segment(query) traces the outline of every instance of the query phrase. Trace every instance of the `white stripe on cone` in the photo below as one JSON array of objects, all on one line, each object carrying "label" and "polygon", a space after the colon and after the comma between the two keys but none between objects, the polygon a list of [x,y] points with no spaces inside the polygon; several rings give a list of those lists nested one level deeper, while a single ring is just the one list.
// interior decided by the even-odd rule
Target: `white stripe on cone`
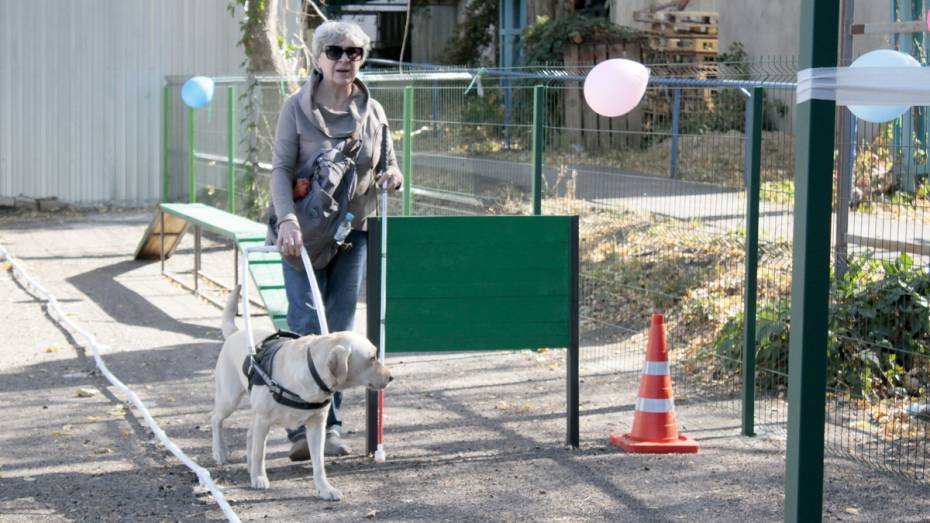
[{"label": "white stripe on cone", "polygon": [[669,366],[669,362],[663,362],[645,361],[641,374],[646,375],[670,375]]},{"label": "white stripe on cone", "polygon": [[637,398],[635,405],[635,410],[637,411],[651,413],[663,413],[674,412],[675,408],[673,399],[661,399]]}]

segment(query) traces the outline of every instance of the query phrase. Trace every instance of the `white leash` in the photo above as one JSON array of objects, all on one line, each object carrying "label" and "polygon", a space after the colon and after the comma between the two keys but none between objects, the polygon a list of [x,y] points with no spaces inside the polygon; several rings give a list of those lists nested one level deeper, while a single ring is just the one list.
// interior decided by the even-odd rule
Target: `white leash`
[{"label": "white leash", "polygon": [[[257,252],[279,252],[276,246],[270,245],[241,247],[242,255],[242,261],[239,281],[243,282],[242,287],[243,315],[251,352],[255,353],[255,343],[252,329],[249,302],[248,258],[250,253]],[[310,259],[305,247],[301,245],[300,255],[310,283],[311,292],[322,335],[329,334],[323,301]],[[282,264],[287,263],[282,260]]]},{"label": "white leash", "polygon": [[68,319],[61,309],[56,298],[31,277],[26,272],[1,244],[0,247],[0,260],[4,259],[11,263],[13,269],[12,274],[31,292],[38,297],[47,301],[49,316],[58,324],[67,327],[69,331],[79,334],[86,340],[97,366],[109,382],[121,390],[141,413],[145,422],[159,441],[180,461],[197,475],[199,483],[210,492],[228,521],[238,523],[240,520],[227,501],[207,470],[197,464],[172,442],[154,419],[139,397],[120,380],[112,374],[100,356],[100,348],[94,336]]}]

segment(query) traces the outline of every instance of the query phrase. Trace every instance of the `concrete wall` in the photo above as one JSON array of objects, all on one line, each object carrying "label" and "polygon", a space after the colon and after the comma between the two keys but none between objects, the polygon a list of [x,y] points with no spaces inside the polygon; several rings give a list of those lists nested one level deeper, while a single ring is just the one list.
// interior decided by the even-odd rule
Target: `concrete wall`
[{"label": "concrete wall", "polygon": [[[610,12],[611,20],[616,24],[633,27],[637,26],[634,20],[633,12],[647,8],[651,5],[660,5],[670,0],[611,0]],[[692,0],[686,10],[693,11],[718,11],[718,5],[725,9],[733,7],[742,2],[727,2],[721,3],[716,0]],[[750,0],[749,4],[757,2],[760,0]]]},{"label": "concrete wall", "polygon": [[[719,19],[720,49],[724,50],[734,41],[742,42],[748,54],[752,56],[797,56],[799,51],[800,0],[776,0],[766,1],[754,0],[747,2],[733,2],[724,6]],[[857,0],[854,9],[854,23],[885,22],[890,21],[890,2],[886,0]],[[862,35],[854,37],[853,58],[869,50],[890,47],[890,38],[886,36]]]}]

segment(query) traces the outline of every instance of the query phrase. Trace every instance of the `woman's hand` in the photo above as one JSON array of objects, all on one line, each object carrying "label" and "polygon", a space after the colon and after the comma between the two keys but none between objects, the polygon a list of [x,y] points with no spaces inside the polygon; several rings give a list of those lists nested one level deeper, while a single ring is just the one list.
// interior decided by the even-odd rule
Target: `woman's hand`
[{"label": "woman's hand", "polygon": [[302,236],[298,222],[294,220],[288,220],[280,223],[278,227],[277,241],[276,246],[281,253],[287,255],[295,256],[299,255],[302,244]]},{"label": "woman's hand", "polygon": [[379,188],[387,190],[391,192],[395,191],[401,188],[404,180],[401,171],[396,167],[390,167],[385,171],[376,176],[376,182]]}]

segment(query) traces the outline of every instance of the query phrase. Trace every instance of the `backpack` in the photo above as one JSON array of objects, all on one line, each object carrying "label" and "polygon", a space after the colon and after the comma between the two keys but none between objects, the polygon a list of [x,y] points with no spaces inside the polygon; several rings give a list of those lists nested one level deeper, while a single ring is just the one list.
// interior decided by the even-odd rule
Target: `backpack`
[{"label": "backpack", "polygon": [[[295,190],[295,213],[298,219],[304,245],[310,258],[312,266],[316,269],[324,268],[336,254],[340,248],[351,248],[351,244],[338,245],[334,238],[339,225],[344,221],[349,202],[355,195],[357,185],[356,158],[361,145],[358,140],[349,138],[332,148],[322,148],[314,152],[303,166],[298,169],[295,179],[295,187],[308,186],[309,191],[305,192]],[[269,224],[275,239],[277,234],[276,216],[272,212],[269,217]]]}]

